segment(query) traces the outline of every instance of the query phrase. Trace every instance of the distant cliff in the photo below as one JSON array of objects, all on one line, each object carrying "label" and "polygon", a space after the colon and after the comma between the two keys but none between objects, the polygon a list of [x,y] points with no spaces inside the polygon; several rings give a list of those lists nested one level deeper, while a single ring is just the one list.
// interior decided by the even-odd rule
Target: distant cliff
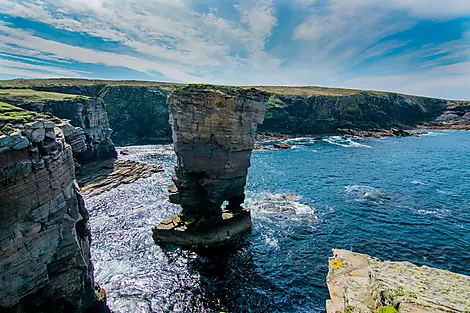
[{"label": "distant cliff", "polygon": [[[468,101],[452,101],[384,92],[316,87],[278,87],[258,86],[256,88],[267,92],[271,95],[264,122],[257,130],[261,133],[278,133],[292,135],[334,134],[342,132],[337,129],[355,130],[406,129],[421,127],[461,129],[468,129],[470,124],[470,106]],[[101,98],[106,103],[110,126],[114,131],[112,138],[118,144],[128,144],[171,141],[171,128],[168,121],[169,114],[166,99],[169,94],[182,85],[168,83],[125,81],[99,81],[64,79],[54,79],[52,80],[17,80],[0,82],[1,87],[8,87],[20,86],[45,91],[49,91]]]},{"label": "distant cliff", "polygon": [[65,142],[63,133],[54,123],[40,115],[12,107],[4,103],[0,103],[0,295],[0,312],[48,312],[52,311],[57,312],[107,312],[101,291],[94,283],[93,270],[90,254],[90,230],[88,226],[88,214],[83,201],[74,183],[74,165],[71,147]]},{"label": "distant cliff", "polygon": [[433,121],[445,111],[448,103],[444,100],[385,93],[359,92],[354,94],[346,95],[306,95],[272,94],[270,100],[263,125],[259,128],[259,132],[275,132],[279,133],[303,135],[313,134],[336,133],[339,128],[366,130],[397,128],[413,128],[418,124]]}]

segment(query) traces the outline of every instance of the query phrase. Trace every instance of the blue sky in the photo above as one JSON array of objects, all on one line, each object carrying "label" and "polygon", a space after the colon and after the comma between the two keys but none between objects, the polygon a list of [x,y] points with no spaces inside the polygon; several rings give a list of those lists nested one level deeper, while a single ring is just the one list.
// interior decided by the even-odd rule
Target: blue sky
[{"label": "blue sky", "polygon": [[384,90],[454,99],[470,99],[470,0],[183,0],[0,0],[0,79],[23,77],[75,77],[107,79],[131,79],[180,82],[198,82],[241,85],[312,85]]}]

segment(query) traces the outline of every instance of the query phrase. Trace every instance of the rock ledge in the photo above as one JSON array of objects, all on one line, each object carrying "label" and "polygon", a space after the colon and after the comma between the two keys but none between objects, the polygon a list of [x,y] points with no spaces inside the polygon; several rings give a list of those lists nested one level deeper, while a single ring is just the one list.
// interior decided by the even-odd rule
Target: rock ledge
[{"label": "rock ledge", "polygon": [[333,250],[334,256],[329,259],[329,270],[327,281],[331,299],[327,301],[327,313],[376,313],[381,306],[388,306],[396,308],[399,313],[470,313],[470,277],[446,271],[425,266],[420,267],[408,262],[395,262],[387,261],[383,262],[370,256],[345,250]]}]

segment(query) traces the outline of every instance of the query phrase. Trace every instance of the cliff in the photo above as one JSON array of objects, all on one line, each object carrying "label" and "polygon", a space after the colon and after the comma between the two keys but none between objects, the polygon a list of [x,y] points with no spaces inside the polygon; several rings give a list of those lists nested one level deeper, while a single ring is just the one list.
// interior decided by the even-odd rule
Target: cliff
[{"label": "cliff", "polygon": [[420,267],[408,262],[395,262],[387,261],[383,262],[370,256],[343,250],[333,250],[334,256],[329,261],[329,270],[327,281],[331,299],[327,301],[327,313],[374,313],[378,312],[389,313],[470,313],[470,300],[469,295],[470,277],[446,271],[425,266]]},{"label": "cliff", "polygon": [[0,312],[106,312],[106,307],[95,291],[102,291],[94,285],[93,270],[90,255],[90,231],[88,225],[88,213],[74,183],[74,165],[71,147],[65,141],[63,133],[54,123],[40,115],[0,103],[0,274]]},{"label": "cliff", "polygon": [[410,96],[388,93],[360,92],[355,94],[337,95],[312,95],[272,94],[268,106],[264,123],[260,128],[260,132],[272,132],[301,135],[318,134],[335,134],[339,128],[344,129],[373,130],[396,128],[413,128],[418,124],[434,120],[444,112],[448,103],[444,100]]},{"label": "cliff", "polygon": [[425,125],[432,128],[441,129],[469,130],[470,130],[470,101],[449,101],[448,105],[443,113],[435,120]]},{"label": "cliff", "polygon": [[[30,90],[18,89],[5,89],[0,91],[0,101],[5,101],[28,110],[37,112],[48,113],[52,115],[69,121],[75,128],[63,128],[67,142],[71,144],[73,148],[74,156],[78,162],[82,162],[97,159],[103,159],[118,156],[111,138],[112,131],[109,126],[105,102],[100,99],[48,92],[39,92]],[[85,147],[83,147],[82,139],[84,135]]]},{"label": "cliff", "polygon": [[[451,101],[385,92],[317,87],[256,86],[255,88],[270,93],[270,100],[266,109],[265,123],[258,128],[259,133],[272,133],[293,135],[342,134],[352,134],[362,131],[378,130],[423,128],[464,129],[470,128],[470,105],[464,101]],[[112,139],[119,144],[126,144],[171,141],[171,128],[168,122],[169,114],[166,99],[169,94],[182,85],[168,83],[129,81],[99,81],[68,79],[50,79],[46,80],[13,80],[0,82],[0,86],[7,88],[17,87],[103,98],[106,104],[111,127],[114,131]],[[385,131],[377,134],[382,135],[401,133]]]},{"label": "cliff", "polygon": [[171,142],[171,126],[168,121],[169,117],[169,112],[166,99],[175,89],[181,87],[181,84],[153,82],[119,81],[104,81],[72,79],[51,79],[49,80],[15,80],[0,82],[0,86],[4,88],[29,88],[39,91],[101,98],[106,104],[110,126],[113,130],[112,138],[114,142],[121,145],[126,144],[163,142]]}]

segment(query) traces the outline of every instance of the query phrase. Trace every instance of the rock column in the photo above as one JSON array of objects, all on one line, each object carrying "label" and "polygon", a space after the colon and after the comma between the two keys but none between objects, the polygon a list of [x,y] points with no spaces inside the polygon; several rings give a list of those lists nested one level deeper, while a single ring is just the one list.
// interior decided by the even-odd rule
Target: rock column
[{"label": "rock column", "polygon": [[[195,224],[191,227],[208,230],[216,228],[225,218],[223,213],[228,213],[231,218],[235,212],[244,210],[240,207],[246,197],[244,191],[252,151],[254,147],[257,125],[263,122],[268,97],[266,93],[253,89],[247,89],[201,85],[191,85],[177,90],[169,96],[168,101],[170,112],[170,122],[172,126],[174,147],[177,158],[174,180],[175,185],[170,188],[170,202],[181,205],[183,210],[180,219],[173,219],[171,226],[177,226],[179,222],[184,222],[186,226]],[[221,207],[226,200],[228,202],[224,212]]]}]

